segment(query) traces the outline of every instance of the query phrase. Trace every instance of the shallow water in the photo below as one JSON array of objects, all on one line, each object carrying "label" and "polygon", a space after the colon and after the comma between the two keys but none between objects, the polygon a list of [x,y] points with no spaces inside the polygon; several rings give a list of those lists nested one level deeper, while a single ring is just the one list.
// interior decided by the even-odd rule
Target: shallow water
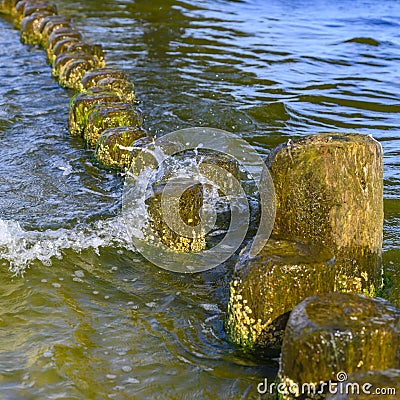
[{"label": "shallow water", "polygon": [[[67,107],[71,95],[53,81],[42,50],[20,44],[18,34],[7,19],[0,19],[0,166],[0,276],[0,391],[2,399],[199,399],[255,399],[258,381],[276,375],[276,362],[259,362],[241,354],[229,344],[222,328],[234,259],[206,273],[184,276],[157,269],[132,250],[118,217],[123,187],[123,177],[97,168],[89,151],[66,131]],[[108,65],[124,68],[135,84],[148,131],[160,134],[191,126],[210,126],[234,132],[246,139],[262,154],[290,137],[325,131],[369,133],[382,143],[385,153],[385,204],[384,265],[389,281],[386,297],[400,307],[400,170],[400,83],[400,2],[389,1],[259,1],[102,1],[82,1],[56,1],[62,14],[70,15],[89,40],[104,44]]]}]

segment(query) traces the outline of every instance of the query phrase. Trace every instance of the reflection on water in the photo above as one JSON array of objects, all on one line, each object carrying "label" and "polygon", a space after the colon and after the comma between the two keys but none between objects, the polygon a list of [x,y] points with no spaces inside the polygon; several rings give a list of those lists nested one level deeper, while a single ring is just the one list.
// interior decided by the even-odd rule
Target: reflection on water
[{"label": "reflection on water", "polygon": [[[98,169],[82,142],[66,133],[68,93],[55,84],[40,49],[21,45],[9,22],[0,19],[0,141],[0,242],[2,290],[0,294],[0,388],[3,398],[139,399],[256,398],[257,382],[276,373],[276,362],[258,362],[240,353],[227,342],[222,326],[233,260],[210,272],[185,277],[155,268],[126,246],[116,215],[120,207],[123,177]],[[400,104],[399,33],[400,3],[388,0],[318,1],[247,0],[243,1],[169,1],[56,1],[62,14],[69,14],[88,39],[104,44],[108,64],[125,69],[136,86],[148,129],[160,134],[191,126],[210,126],[238,133],[263,153],[290,137],[323,131],[355,131],[372,135],[382,143],[385,153],[385,205],[384,266],[391,283],[387,294],[391,301],[400,306],[400,227],[400,141],[398,133]],[[31,262],[23,277],[11,277],[10,264],[21,267]]]}]

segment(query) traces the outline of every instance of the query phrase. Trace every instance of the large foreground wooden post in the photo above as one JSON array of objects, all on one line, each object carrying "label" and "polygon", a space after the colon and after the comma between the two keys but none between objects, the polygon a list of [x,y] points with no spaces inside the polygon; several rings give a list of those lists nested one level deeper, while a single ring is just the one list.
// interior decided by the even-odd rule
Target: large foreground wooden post
[{"label": "large foreground wooden post", "polygon": [[276,148],[269,156],[268,163],[275,186],[277,206],[274,234],[293,240],[304,240],[332,248],[336,257],[336,290],[359,292],[374,296],[376,288],[381,285],[381,260],[383,225],[383,153],[380,143],[369,136],[357,134],[333,134],[324,133],[306,137],[295,142],[289,142]]}]

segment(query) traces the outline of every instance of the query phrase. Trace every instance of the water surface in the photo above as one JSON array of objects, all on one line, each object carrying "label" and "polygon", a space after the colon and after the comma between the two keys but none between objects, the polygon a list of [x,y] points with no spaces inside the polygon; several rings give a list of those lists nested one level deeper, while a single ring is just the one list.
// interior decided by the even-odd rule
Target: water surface
[{"label": "water surface", "polygon": [[[207,273],[184,276],[157,269],[133,251],[117,218],[123,187],[123,176],[99,170],[80,139],[70,137],[66,129],[69,93],[53,81],[42,50],[20,44],[18,34],[7,19],[0,19],[0,255],[1,259],[0,324],[0,390],[2,399],[256,399],[257,382],[276,375],[276,361],[257,361],[243,355],[229,343],[222,328],[234,259]],[[384,267],[390,283],[385,296],[400,307],[400,172],[400,67],[400,3],[395,1],[286,1],[281,0],[225,1],[93,1],[56,1],[62,14],[69,15],[90,41],[104,44],[108,65],[123,68],[135,84],[148,131],[160,134],[191,126],[210,126],[234,132],[246,139],[262,154],[291,137],[324,131],[369,133],[383,144],[385,155],[385,196]]]}]

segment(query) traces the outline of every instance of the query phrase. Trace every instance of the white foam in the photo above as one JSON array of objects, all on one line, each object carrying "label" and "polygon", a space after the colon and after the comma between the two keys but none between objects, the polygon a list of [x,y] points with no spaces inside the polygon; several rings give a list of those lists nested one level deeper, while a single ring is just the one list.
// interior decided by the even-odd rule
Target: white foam
[{"label": "white foam", "polygon": [[[106,247],[111,246],[133,251],[135,251],[131,236],[142,238],[149,220],[145,198],[152,194],[152,184],[158,182],[173,178],[190,178],[208,186],[204,192],[204,204],[217,209],[219,205],[218,186],[202,175],[200,165],[204,160],[204,156],[199,155],[197,149],[194,149],[195,156],[185,157],[168,157],[160,146],[156,146],[152,149],[144,149],[151,154],[158,163],[158,170],[147,168],[136,176],[128,172],[127,176],[124,196],[130,200],[123,203],[123,215],[78,226],[71,229],[60,228],[55,230],[31,231],[22,228],[19,222],[14,220],[0,220],[0,264],[7,265],[13,274],[22,274],[34,261],[41,261],[44,265],[51,266],[53,258],[62,259],[64,251],[68,249],[78,252],[91,248],[98,253],[100,247]],[[60,165],[54,165],[66,173],[70,174],[70,166]],[[74,280],[81,280],[80,274],[75,274]]]},{"label": "white foam", "polygon": [[10,271],[16,274],[23,274],[27,268],[36,260],[40,261],[45,265],[51,265],[54,258],[62,259],[63,255],[63,250],[70,249],[79,252],[85,249],[91,248],[98,252],[100,247],[112,246],[125,248],[129,250],[135,250],[124,227],[124,223],[119,217],[115,217],[102,221],[97,221],[91,224],[84,226],[80,226],[73,229],[63,229],[39,231],[30,231],[23,229],[18,221],[10,220],[0,220],[0,259],[8,262]]}]

